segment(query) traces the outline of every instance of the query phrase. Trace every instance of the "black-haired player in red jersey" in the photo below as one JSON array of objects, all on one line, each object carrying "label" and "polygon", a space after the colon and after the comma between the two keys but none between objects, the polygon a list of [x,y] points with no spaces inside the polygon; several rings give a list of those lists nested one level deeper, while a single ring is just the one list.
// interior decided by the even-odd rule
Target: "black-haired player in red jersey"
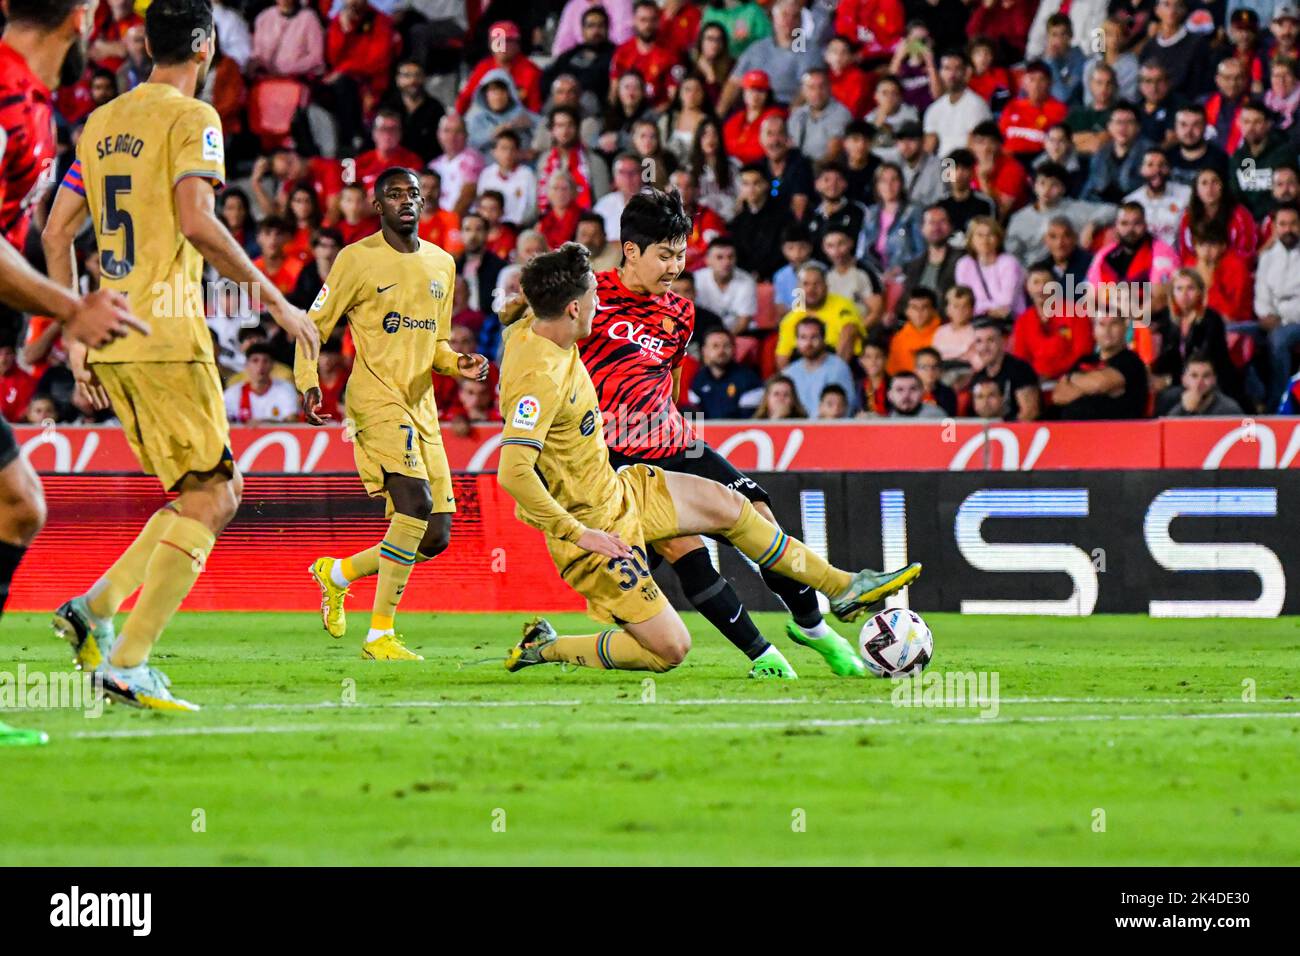
[{"label": "black-haired player in red jersey", "polygon": [[[681,362],[694,329],[694,304],[669,289],[684,267],[687,238],[693,226],[677,194],[646,189],[630,199],[622,214],[620,228],[625,262],[619,269],[598,273],[598,305],[590,336],[579,343],[580,354],[598,394],[611,463],[616,468],[640,462],[712,479],[743,494],[765,518],[775,522],[767,492],[695,435],[676,406]],[[794,678],[795,673],[779,650],[767,642],[744,609],[733,587],[714,567],[701,538],[693,536],[654,543],[655,550],[671,563],[691,604],[753,661],[751,677]],[[821,654],[838,676],[863,676],[867,670],[852,646],[824,622],[814,590],[764,568],[760,571],[766,584],[790,609],[793,619],[786,627],[789,638]],[[919,564],[880,577],[882,582],[895,576],[891,594],[917,577]]]},{"label": "black-haired player in red jersey", "polygon": [[[84,64],[83,43],[94,13],[94,3],[83,0],[6,0],[8,18],[0,45],[0,234],[0,301],[20,310],[50,315],[63,324],[66,338],[97,347],[134,329],[147,335],[149,327],[132,316],[122,295],[103,290],[82,298],[36,272],[23,257],[17,245],[26,239],[32,210],[52,176],[55,145],[50,88],[57,83],[66,59]],[[8,594],[10,582],[27,546],[44,522],[45,508],[40,481],[20,452],[10,426],[0,421],[0,611]]]}]

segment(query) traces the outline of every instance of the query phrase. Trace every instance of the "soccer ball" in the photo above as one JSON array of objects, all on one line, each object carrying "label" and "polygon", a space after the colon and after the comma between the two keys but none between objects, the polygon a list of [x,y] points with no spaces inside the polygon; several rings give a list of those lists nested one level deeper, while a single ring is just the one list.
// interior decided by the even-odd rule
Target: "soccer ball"
[{"label": "soccer ball", "polygon": [[933,638],[930,628],[917,613],[907,609],[892,608],[873,615],[862,627],[859,638],[859,652],[868,669],[878,677],[890,678],[918,674],[927,666],[933,654]]}]

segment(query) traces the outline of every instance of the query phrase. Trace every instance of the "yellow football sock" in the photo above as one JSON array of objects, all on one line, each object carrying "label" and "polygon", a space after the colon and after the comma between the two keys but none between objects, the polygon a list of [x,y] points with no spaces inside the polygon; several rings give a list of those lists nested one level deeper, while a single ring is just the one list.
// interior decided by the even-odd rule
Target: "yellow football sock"
[{"label": "yellow football sock", "polygon": [[111,663],[118,667],[132,667],[146,660],[150,650],[190,590],[203,568],[215,542],[214,534],[199,521],[177,514],[167,525],[148,562],[139,600],[125,622],[121,636],[112,653]]},{"label": "yellow football sock", "polygon": [[832,566],[800,541],[788,535],[761,515],[750,502],[745,501],[738,521],[730,528],[723,531],[724,536],[741,552],[752,559],[764,570],[769,570],[807,585],[833,598],[848,590],[853,576]]},{"label": "yellow football sock", "polygon": [[343,558],[341,562],[341,574],[350,582],[378,573],[379,563],[380,545],[374,545],[353,555]]},{"label": "yellow football sock", "polygon": [[611,629],[597,634],[560,637],[543,651],[542,655],[546,660],[557,662],[561,661],[598,669],[645,670],[664,672],[673,669],[671,665],[635,640],[630,634],[620,630]]},{"label": "yellow football sock", "polygon": [[397,606],[416,559],[417,549],[427,529],[427,521],[398,513],[393,515],[387,534],[378,547],[380,559],[378,573],[378,579],[371,621],[371,632],[392,630]]},{"label": "yellow football sock", "polygon": [[139,588],[144,580],[149,560],[164,530],[177,515],[173,508],[165,506],[153,514],[132,543],[119,557],[115,563],[97,580],[87,594],[87,607],[94,616],[101,619],[111,619],[118,611],[125,600]]}]

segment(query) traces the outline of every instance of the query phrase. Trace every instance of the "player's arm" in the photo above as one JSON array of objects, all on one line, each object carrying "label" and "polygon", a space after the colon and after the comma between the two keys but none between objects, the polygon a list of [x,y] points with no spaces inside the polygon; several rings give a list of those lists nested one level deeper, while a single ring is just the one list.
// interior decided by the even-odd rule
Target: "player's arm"
[{"label": "player's arm", "polygon": [[319,338],[316,328],[303,311],[291,305],[284,296],[256,266],[217,215],[215,209],[215,191],[211,181],[201,176],[192,175],[181,178],[175,185],[175,201],[182,234],[222,276],[256,289],[276,323],[314,360],[319,350]]},{"label": "player's arm", "polygon": [[[355,303],[354,291],[358,284],[354,280],[361,270],[353,262],[354,257],[344,250],[336,259],[307,315],[321,342],[327,340],[337,324],[352,308]],[[323,397],[319,386],[317,358],[300,342],[295,345],[294,374],[295,387],[301,393],[304,418],[310,425],[324,425],[331,417],[319,415]]]},{"label": "player's arm", "polygon": [[[440,305],[432,366],[436,373],[452,377],[458,376],[483,382],[488,377],[490,364],[486,357],[478,353],[466,354],[460,353],[451,348],[449,340],[453,309],[453,298],[449,289],[444,295]],[[455,274],[453,268],[451,288],[455,286]]]}]

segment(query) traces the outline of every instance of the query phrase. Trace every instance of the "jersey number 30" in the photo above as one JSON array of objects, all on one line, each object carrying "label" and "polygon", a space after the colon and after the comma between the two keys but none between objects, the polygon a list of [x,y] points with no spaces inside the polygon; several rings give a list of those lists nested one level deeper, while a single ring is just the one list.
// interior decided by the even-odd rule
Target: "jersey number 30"
[{"label": "jersey number 30", "polygon": [[114,279],[122,279],[133,269],[135,254],[135,242],[133,222],[130,214],[118,205],[119,196],[131,192],[131,177],[124,175],[104,176],[103,188],[104,202],[101,233],[106,234],[123,231],[123,250],[120,257],[111,250],[104,248],[99,255],[102,274]]}]

